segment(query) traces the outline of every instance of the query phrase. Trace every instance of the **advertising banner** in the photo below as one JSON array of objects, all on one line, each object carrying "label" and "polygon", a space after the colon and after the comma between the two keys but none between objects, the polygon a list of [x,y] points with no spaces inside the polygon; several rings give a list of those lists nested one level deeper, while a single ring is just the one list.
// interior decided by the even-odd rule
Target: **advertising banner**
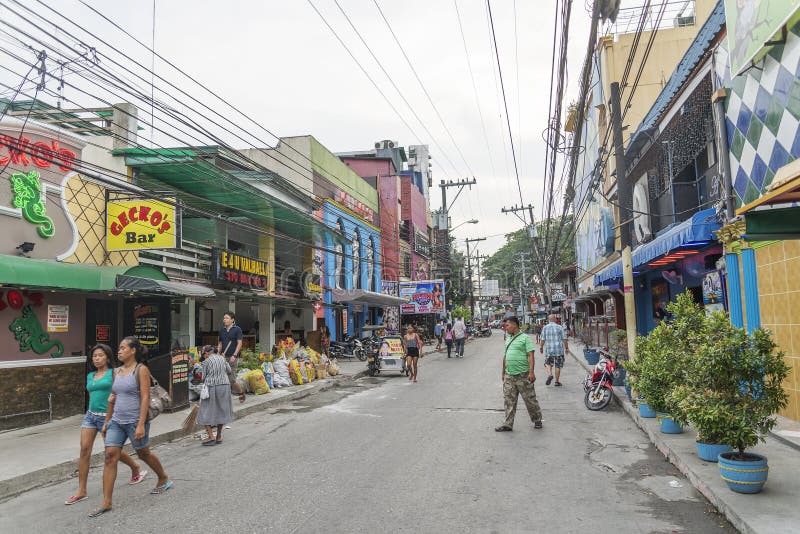
[{"label": "advertising banner", "polygon": [[212,248],[212,283],[228,285],[235,287],[255,289],[265,291],[269,290],[269,266],[268,261],[244,256],[225,249]]},{"label": "advertising banner", "polygon": [[495,297],[499,296],[499,280],[483,280],[480,285],[480,297]]},{"label": "advertising banner", "polygon": [[415,314],[444,313],[445,309],[445,303],[444,284],[443,280],[421,280],[423,281],[399,282],[399,297],[406,301],[401,307],[401,314]]},{"label": "advertising banner", "polygon": [[106,232],[106,243],[108,251],[159,249],[167,249],[179,247],[179,235],[178,212],[175,206],[169,202],[174,203],[174,199],[169,199],[165,202],[147,199],[135,199],[133,200],[111,200],[107,203]]},{"label": "advertising banner", "polygon": [[[391,333],[395,333],[399,331],[400,321],[400,314],[398,306],[393,306],[389,307],[384,307],[384,311],[382,324],[386,326],[387,332]],[[382,293],[396,297],[399,296],[398,281],[382,280]]]},{"label": "advertising banner", "polygon": [[725,0],[725,9],[727,30],[732,76],[739,75],[751,62],[759,60],[765,51],[764,43],[773,39],[779,31],[781,27],[787,24],[800,6],[800,0]]},{"label": "advertising banner", "polygon": [[723,300],[723,292],[720,271],[713,271],[705,274],[703,281],[702,288],[704,307],[706,311],[709,315],[715,311],[725,311]]}]

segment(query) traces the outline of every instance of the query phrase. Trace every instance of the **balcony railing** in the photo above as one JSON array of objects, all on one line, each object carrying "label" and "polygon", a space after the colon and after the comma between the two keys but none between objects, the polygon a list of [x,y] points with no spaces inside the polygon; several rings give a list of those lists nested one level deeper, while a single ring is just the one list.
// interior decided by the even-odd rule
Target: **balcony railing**
[{"label": "balcony railing", "polygon": [[160,269],[170,278],[197,282],[210,283],[211,255],[211,246],[183,239],[180,249],[158,250],[140,251],[139,256],[139,264],[148,265]]}]

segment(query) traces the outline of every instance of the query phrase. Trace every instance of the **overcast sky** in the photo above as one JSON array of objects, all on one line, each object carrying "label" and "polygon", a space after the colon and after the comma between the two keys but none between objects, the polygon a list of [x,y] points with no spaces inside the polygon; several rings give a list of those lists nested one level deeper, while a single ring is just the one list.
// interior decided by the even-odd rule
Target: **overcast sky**
[{"label": "overcast sky", "polygon": [[[161,54],[278,136],[312,134],[333,152],[371,149],[375,141],[389,138],[403,145],[430,144],[435,181],[476,176],[478,185],[460,195],[450,214],[454,225],[476,217],[480,225],[464,225],[454,232],[458,238],[488,236],[479,246],[481,253],[491,253],[504,243],[503,234],[521,227],[520,220],[499,210],[520,203],[492,49],[485,0],[457,0],[477,92],[477,104],[453,0],[377,0],[418,73],[458,147],[452,141],[409,68],[373,0],[338,0],[424,125],[419,123],[347,22],[333,0],[312,0],[410,126],[413,134],[356,65],[307,0],[155,1],[155,49]],[[492,7],[524,201],[541,213],[544,157],[543,131],[546,125],[555,0],[493,0]],[[67,44],[75,44],[74,32],[102,54],[120,59],[119,54],[97,40],[101,38],[149,66],[152,58],[138,45],[76,0],[45,0],[47,5],[98,36],[92,39],[38,3],[23,3],[57,24],[41,24]],[[149,46],[153,37],[153,1],[106,2],[86,0]],[[582,1],[573,3],[567,99],[574,99],[589,26],[589,15]],[[223,104],[156,58],[154,70],[212,108],[232,116]],[[24,45],[31,40],[6,26],[0,28],[0,46],[24,55]],[[156,80],[156,97],[186,113],[187,99]],[[93,102],[76,88],[65,87],[63,95],[86,106]],[[242,121],[242,125],[256,133],[249,142],[276,140]],[[236,147],[249,144],[218,129],[215,133]],[[78,86],[92,87],[78,75],[68,73],[66,79]],[[0,79],[9,85],[18,86],[20,79],[2,71]],[[431,208],[440,208],[440,190],[436,186],[431,194]],[[52,101],[56,83],[51,81],[42,98]],[[154,142],[163,145],[177,145],[156,132]],[[12,13],[0,7],[0,16],[17,24]],[[131,80],[147,90],[148,79]],[[150,137],[149,126],[141,133],[147,141]],[[107,60],[103,65],[123,72]],[[484,137],[481,112],[489,139]],[[33,92],[35,80],[24,87]],[[20,10],[20,6],[9,3],[8,9]],[[134,69],[132,61],[120,61]],[[0,87],[0,96],[10,92]]]}]

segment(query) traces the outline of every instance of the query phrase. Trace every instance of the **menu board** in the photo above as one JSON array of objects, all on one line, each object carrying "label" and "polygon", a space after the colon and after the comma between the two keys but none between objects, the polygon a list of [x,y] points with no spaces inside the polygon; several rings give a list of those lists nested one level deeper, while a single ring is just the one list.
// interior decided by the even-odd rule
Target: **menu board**
[{"label": "menu board", "polygon": [[142,344],[149,347],[159,346],[159,305],[154,303],[138,304],[134,307],[133,316],[134,320],[133,331],[133,335],[137,337]]},{"label": "menu board", "polygon": [[170,387],[169,389],[172,401],[171,408],[176,408],[188,403],[188,387],[190,375],[190,360],[189,349],[176,349],[172,351],[171,360]]}]

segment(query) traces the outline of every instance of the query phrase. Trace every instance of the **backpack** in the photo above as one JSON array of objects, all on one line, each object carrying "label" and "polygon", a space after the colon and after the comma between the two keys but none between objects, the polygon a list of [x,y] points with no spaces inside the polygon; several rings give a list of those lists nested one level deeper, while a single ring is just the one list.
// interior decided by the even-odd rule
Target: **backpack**
[{"label": "backpack", "polygon": [[[171,406],[172,402],[170,395],[163,387],[159,385],[158,381],[150,374],[151,383],[150,392],[150,401],[146,421],[149,422]],[[140,387],[139,372],[139,368],[143,364],[137,363],[134,370],[134,374],[137,387]]]}]

